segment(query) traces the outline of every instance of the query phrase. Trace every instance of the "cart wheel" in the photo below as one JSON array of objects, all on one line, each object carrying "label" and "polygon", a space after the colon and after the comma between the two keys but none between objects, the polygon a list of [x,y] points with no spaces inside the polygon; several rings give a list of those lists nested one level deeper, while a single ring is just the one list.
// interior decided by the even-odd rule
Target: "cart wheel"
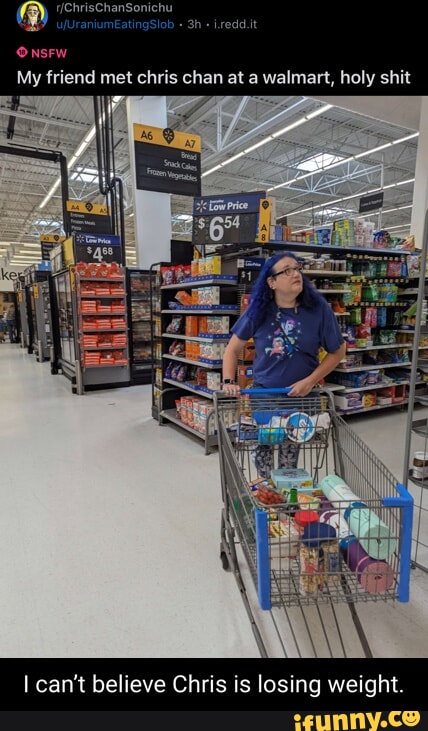
[{"label": "cart wheel", "polygon": [[220,553],[220,557],[222,564],[223,569],[226,571],[230,570],[230,566],[228,557],[225,551],[222,550]]}]

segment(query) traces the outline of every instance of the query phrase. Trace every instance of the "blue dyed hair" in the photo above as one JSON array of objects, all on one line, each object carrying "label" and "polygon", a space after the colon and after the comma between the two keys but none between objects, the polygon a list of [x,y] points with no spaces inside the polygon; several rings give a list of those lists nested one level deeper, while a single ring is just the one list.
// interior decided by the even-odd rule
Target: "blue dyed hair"
[{"label": "blue dyed hair", "polygon": [[[258,326],[264,319],[273,299],[273,293],[267,282],[267,280],[272,274],[276,264],[285,257],[289,257],[299,263],[299,259],[294,253],[287,251],[281,251],[266,260],[254,285],[251,292],[250,303],[247,311],[250,319]],[[307,277],[302,273],[303,287],[302,291],[297,298],[297,303],[309,309],[317,307],[320,302],[325,302],[323,295],[319,293]]]}]

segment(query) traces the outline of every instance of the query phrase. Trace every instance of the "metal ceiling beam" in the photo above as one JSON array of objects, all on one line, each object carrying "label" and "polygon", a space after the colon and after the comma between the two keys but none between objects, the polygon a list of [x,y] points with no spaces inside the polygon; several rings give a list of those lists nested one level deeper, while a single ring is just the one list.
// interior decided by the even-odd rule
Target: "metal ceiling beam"
[{"label": "metal ceiling beam", "polygon": [[69,218],[66,205],[68,198],[68,175],[66,157],[59,151],[48,151],[34,150],[23,148],[0,145],[0,154],[6,154],[48,161],[52,161],[60,165],[61,186],[62,196],[62,208],[65,234],[67,237],[70,233],[68,220]]}]

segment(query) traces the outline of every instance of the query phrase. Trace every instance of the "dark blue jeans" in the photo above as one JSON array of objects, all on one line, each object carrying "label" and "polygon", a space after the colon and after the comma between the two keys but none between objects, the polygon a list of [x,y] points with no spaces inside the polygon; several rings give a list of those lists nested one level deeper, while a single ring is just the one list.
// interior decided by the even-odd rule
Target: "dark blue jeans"
[{"label": "dark blue jeans", "polygon": [[[299,455],[300,445],[288,440],[286,440],[277,446],[276,451],[272,445],[266,444],[258,444],[252,455],[255,467],[259,476],[268,479],[270,478],[271,470],[277,466],[279,468],[293,468],[297,467]],[[271,402],[273,397],[267,391],[266,398]],[[256,399],[264,399],[264,394],[259,394],[254,397]],[[275,450],[278,454],[278,464],[275,466]],[[264,387],[258,384],[254,384],[253,388],[259,389]],[[260,409],[260,401],[258,405]]]},{"label": "dark blue jeans", "polygon": [[15,321],[13,320],[6,320],[7,327],[8,329],[9,339],[11,343],[15,342]]}]

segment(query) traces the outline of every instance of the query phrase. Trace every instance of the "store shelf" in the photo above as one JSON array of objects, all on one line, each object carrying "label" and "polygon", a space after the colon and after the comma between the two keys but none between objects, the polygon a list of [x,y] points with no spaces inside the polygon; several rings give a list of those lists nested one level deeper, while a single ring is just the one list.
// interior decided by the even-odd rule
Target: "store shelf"
[{"label": "store shelf", "polygon": [[217,335],[209,334],[197,336],[192,336],[180,334],[162,333],[162,338],[169,338],[175,340],[189,340],[204,343],[212,341],[213,342],[228,342],[229,338],[229,335]]},{"label": "store shelf", "polygon": [[[164,264],[157,266],[158,288],[157,310],[152,309],[152,320],[158,322],[159,329],[155,337],[154,348],[155,380],[152,391],[153,397],[152,415],[162,424],[169,422],[204,441],[206,454],[217,445],[217,440],[213,426],[213,393],[220,387],[223,351],[229,339],[231,319],[237,317],[239,309],[236,300],[237,273],[211,274],[180,277],[180,281],[167,281],[175,276],[174,267]],[[211,257],[212,266],[220,267],[221,257]],[[173,291],[177,293],[177,306],[170,306]],[[229,263],[229,268],[233,269],[234,265]],[[193,422],[199,425],[196,429]]]},{"label": "store shelf", "polygon": [[408,404],[408,399],[403,399],[405,400],[399,402],[388,404],[377,404],[373,406],[369,407],[365,407],[353,409],[342,409],[336,406],[336,411],[343,416],[349,416],[382,410],[391,408],[396,407],[400,407]]},{"label": "store shelf", "polygon": [[172,355],[168,353],[161,356],[166,359],[179,362],[193,366],[204,368],[213,369],[217,369],[222,367],[222,361],[219,359],[218,361],[200,360],[195,360],[179,356]]},{"label": "store shelf", "polygon": [[[350,367],[342,367],[338,366],[334,372],[347,373],[376,370],[386,369],[393,368],[411,368],[412,364],[409,362],[398,362],[396,363],[390,363],[368,364],[364,364],[360,366]],[[384,346],[385,349],[388,346]]]},{"label": "store shelf", "polygon": [[[178,418],[173,410],[162,410],[160,413],[160,417],[170,422],[180,429],[203,441],[205,448],[205,454],[208,454],[213,448],[217,446],[218,440],[216,434],[211,435],[207,433],[203,433],[183,423],[181,419]],[[215,414],[214,409],[210,412],[206,427],[211,428],[215,421]]]},{"label": "store shelf", "polygon": [[206,389],[199,389],[184,382],[180,382],[174,379],[164,378],[163,380],[164,384],[168,384],[181,389],[185,390],[194,394],[208,398],[213,400],[214,395],[214,391],[210,391]]},{"label": "store shelf", "polygon": [[[76,352],[75,368],[76,372],[76,393],[83,394],[87,388],[129,385],[130,381],[126,286],[125,269],[114,264],[86,264],[82,262],[73,267],[71,273],[75,283],[73,300],[75,304],[77,337],[75,342]],[[93,276],[92,271],[99,269],[100,276]]]}]

